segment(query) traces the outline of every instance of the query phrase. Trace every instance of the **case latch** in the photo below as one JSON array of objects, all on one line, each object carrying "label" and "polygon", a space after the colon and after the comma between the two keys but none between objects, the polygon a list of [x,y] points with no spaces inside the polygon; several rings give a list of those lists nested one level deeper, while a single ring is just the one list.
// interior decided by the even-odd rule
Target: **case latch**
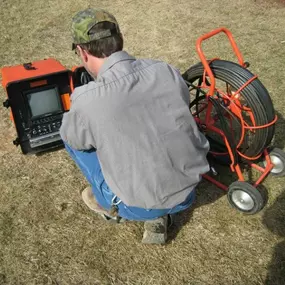
[{"label": "case latch", "polygon": [[33,63],[27,63],[23,64],[23,67],[27,70],[36,70],[36,68],[31,64]]},{"label": "case latch", "polygon": [[3,102],[3,106],[6,108],[8,108],[12,105],[10,105],[10,100],[8,99]]},{"label": "case latch", "polygon": [[13,139],[13,143],[16,147],[17,146],[20,144],[20,141],[18,137],[14,140]]}]

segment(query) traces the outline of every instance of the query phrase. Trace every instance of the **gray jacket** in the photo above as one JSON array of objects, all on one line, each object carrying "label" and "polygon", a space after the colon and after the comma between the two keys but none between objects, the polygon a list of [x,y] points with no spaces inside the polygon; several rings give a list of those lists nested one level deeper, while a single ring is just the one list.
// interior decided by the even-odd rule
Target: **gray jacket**
[{"label": "gray jacket", "polygon": [[62,139],[72,147],[79,150],[97,149],[97,153],[106,182],[112,191],[128,206],[157,209],[170,208],[182,202],[196,186],[201,179],[201,175],[210,170],[206,157],[209,148],[209,144],[204,135],[200,133],[189,110],[189,92],[187,86],[178,71],[166,63],[152,60],[136,59],[122,51],[113,54],[105,61],[98,75],[96,82],[91,82],[75,89],[71,97],[72,101],[71,110],[65,114],[60,131]]}]

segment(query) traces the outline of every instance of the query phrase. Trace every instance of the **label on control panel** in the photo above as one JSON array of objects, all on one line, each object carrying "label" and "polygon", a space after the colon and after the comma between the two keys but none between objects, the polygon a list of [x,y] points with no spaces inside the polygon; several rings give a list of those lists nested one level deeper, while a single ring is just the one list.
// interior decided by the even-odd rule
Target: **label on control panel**
[{"label": "label on control panel", "polygon": [[54,142],[62,140],[61,139],[59,131],[56,132],[50,133],[51,134],[42,135],[38,137],[32,138],[29,140],[31,148],[33,148],[44,145]]}]

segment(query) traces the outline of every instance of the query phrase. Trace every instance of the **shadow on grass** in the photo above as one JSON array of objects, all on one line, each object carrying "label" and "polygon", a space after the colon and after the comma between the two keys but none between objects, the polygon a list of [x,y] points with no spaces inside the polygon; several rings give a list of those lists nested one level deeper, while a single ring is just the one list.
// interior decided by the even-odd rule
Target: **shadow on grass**
[{"label": "shadow on grass", "polygon": [[[176,214],[173,217],[173,225],[169,228],[168,239],[168,243],[175,239],[179,232],[183,227],[185,225],[191,220],[193,216],[193,212],[198,208],[205,205],[213,203],[227,193],[220,189],[209,182],[204,180],[203,179],[196,189],[196,198],[194,203],[191,207],[186,210]],[[230,171],[229,167],[217,165],[215,165],[215,169],[220,173],[222,173],[223,178],[223,182],[227,185],[234,181],[236,179],[232,172]],[[218,181],[222,181],[220,175],[215,177]]]},{"label": "shadow on grass", "polygon": [[[269,230],[275,234],[285,238],[285,191],[276,199],[274,204],[269,208],[265,212],[263,218],[263,222]],[[271,263],[268,268],[267,278],[265,284],[268,285],[285,285],[285,239],[283,241],[276,245],[272,258]]]},{"label": "shadow on grass", "polygon": [[[274,252],[271,261],[271,263],[268,268],[267,279],[266,277],[265,285],[285,285],[285,190],[276,200],[273,205],[266,210],[263,217],[263,222],[270,231],[275,234],[281,237],[284,237],[284,240],[275,246]],[[275,137],[273,145],[283,150],[285,146],[285,121],[282,114],[276,111],[278,118],[275,131]]]}]

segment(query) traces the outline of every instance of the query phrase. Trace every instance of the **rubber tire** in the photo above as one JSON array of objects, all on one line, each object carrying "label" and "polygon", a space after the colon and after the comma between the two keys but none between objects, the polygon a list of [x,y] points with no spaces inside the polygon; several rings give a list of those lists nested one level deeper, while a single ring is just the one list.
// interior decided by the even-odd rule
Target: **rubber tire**
[{"label": "rubber tire", "polygon": [[[269,156],[274,156],[280,159],[283,165],[283,170],[279,173],[270,172],[271,175],[276,177],[280,177],[285,176],[285,155],[284,151],[278,148],[273,148],[269,150]],[[266,166],[266,162],[264,160],[263,163],[264,167]]]},{"label": "rubber tire", "polygon": [[[227,196],[229,203],[232,207],[241,212],[248,215],[252,215],[257,213],[262,210],[265,205],[266,201],[264,197],[262,195],[258,190],[258,189],[251,185],[250,183],[241,181],[236,181],[229,185]],[[245,192],[250,196],[254,203],[254,207],[250,210],[245,210],[238,207],[232,199],[232,196],[235,191],[241,191]]]},{"label": "rubber tire", "polygon": [[[257,125],[264,125],[273,121],[275,117],[275,113],[272,101],[266,89],[258,79],[257,78],[241,91],[242,96],[245,98],[249,106],[253,112],[255,121]],[[233,62],[221,60],[216,60],[209,63],[215,77],[216,78],[225,82],[226,82],[234,88],[238,89],[251,78],[254,76],[251,72],[239,65]],[[240,151],[247,156],[253,157],[258,155],[271,143],[276,126],[272,125],[267,128],[257,129],[251,145],[247,148]],[[202,63],[199,63],[189,68],[182,76],[185,80],[192,83],[200,77],[203,76],[204,70]]]}]

